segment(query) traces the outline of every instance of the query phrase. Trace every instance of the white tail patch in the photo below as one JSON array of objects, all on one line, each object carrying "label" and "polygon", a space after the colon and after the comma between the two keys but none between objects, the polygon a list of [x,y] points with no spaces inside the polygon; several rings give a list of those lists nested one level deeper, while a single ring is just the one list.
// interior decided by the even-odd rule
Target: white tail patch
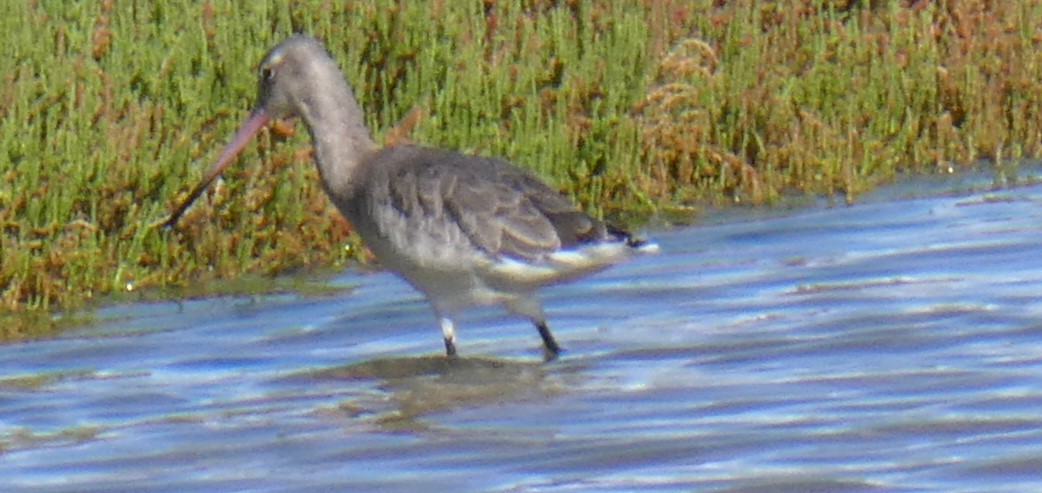
[{"label": "white tail patch", "polygon": [[660,248],[658,243],[647,242],[635,248],[634,251],[640,254],[654,254],[660,252]]},{"label": "white tail patch", "polygon": [[552,253],[544,260],[532,262],[508,258],[499,259],[490,266],[490,273],[496,278],[527,285],[541,285],[572,278],[580,275],[598,271],[625,260],[634,253],[653,253],[659,250],[658,244],[648,243],[635,248],[623,243],[601,243],[583,247],[575,250],[563,250]]}]

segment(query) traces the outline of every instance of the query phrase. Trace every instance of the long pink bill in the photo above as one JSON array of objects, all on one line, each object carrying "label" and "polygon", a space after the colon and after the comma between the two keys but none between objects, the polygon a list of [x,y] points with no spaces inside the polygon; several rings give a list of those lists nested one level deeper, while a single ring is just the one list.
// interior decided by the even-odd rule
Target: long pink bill
[{"label": "long pink bill", "polygon": [[208,170],[203,179],[192,191],[184,202],[180,204],[163,225],[165,228],[173,227],[184,213],[192,204],[223,171],[233,161],[236,156],[259,130],[269,122],[270,118],[264,110],[259,108],[254,110],[246,121],[239,129],[233,139],[226,147],[214,165]]}]

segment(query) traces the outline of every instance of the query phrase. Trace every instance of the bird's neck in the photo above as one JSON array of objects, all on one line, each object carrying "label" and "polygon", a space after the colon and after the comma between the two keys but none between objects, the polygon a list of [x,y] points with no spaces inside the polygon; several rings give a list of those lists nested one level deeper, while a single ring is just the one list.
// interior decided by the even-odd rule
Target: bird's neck
[{"label": "bird's neck", "polygon": [[364,121],[363,113],[350,88],[336,69],[332,74],[318,75],[327,79],[312,86],[324,89],[311,94],[300,112],[312,138],[316,163],[325,189],[335,200],[352,194],[356,184],[355,172],[360,161],[377,148]]}]

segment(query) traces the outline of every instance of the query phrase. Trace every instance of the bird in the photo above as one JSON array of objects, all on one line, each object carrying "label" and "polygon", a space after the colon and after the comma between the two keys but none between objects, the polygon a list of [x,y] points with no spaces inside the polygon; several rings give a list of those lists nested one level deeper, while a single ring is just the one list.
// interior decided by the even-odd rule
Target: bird
[{"label": "bird", "polygon": [[562,350],[550,330],[537,291],[542,287],[595,273],[639,253],[657,252],[657,245],[589,215],[566,196],[549,186],[532,172],[501,159],[406,143],[380,146],[373,140],[353,91],[325,44],[310,35],[297,33],[274,46],[260,63],[258,97],[253,110],[201,181],[164,224],[170,228],[258,132],[273,119],[300,118],[309,132],[323,190],[382,266],[394,272],[427,297],[442,331],[446,356],[457,357],[455,321],[463,310],[476,306],[498,306],[529,320],[540,334],[545,361],[556,359]]}]

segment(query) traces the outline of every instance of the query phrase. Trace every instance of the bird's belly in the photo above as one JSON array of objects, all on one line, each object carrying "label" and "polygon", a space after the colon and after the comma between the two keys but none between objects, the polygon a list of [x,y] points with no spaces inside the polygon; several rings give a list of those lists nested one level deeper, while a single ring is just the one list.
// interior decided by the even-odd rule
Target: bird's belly
[{"label": "bird's belly", "polygon": [[472,306],[503,305],[518,297],[519,293],[504,286],[492,287],[482,278],[481,273],[485,268],[483,264],[488,262],[457,258],[454,262],[449,258],[433,260],[429,257],[424,257],[426,263],[422,264],[406,261],[401,257],[394,254],[384,255],[374,252],[378,258],[384,258],[389,260],[381,260],[388,268],[401,276],[417,289],[425,294],[437,311],[444,313],[453,313]]},{"label": "bird's belly", "polygon": [[519,296],[507,287],[490,287],[481,276],[493,262],[485,253],[475,249],[466,239],[452,235],[451,231],[431,232],[429,228],[419,227],[415,224],[404,224],[400,227],[384,228],[387,232],[381,231],[370,222],[364,220],[351,220],[363,241],[382,265],[401,276],[417,289],[425,294],[438,311],[448,313],[472,306],[505,304]]}]

